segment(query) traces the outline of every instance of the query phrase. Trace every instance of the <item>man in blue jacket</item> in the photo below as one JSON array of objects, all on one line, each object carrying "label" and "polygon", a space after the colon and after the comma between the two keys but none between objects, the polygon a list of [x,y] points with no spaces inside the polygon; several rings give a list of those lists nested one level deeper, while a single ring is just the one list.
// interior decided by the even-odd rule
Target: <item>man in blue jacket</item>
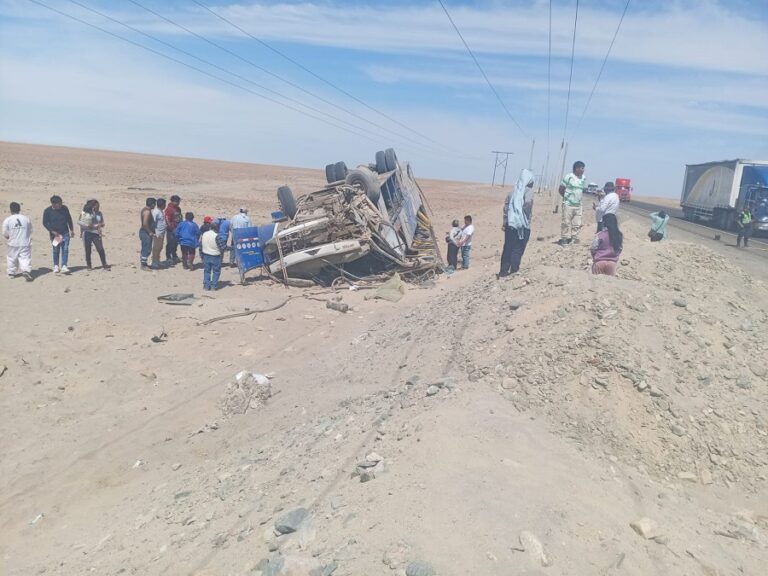
[{"label": "man in blue jacket", "polygon": [[74,233],[74,228],[72,218],[67,206],[63,205],[62,197],[55,195],[50,198],[51,206],[45,209],[43,216],[43,226],[49,231],[50,237],[53,247],[53,255],[54,273],[69,273],[68,265],[68,253],[70,240]]},{"label": "man in blue jacket", "polygon": [[221,255],[222,265],[224,264],[226,250],[232,250],[235,248],[230,248],[228,247],[231,224],[229,220],[225,217],[219,217],[217,222],[218,224],[219,230],[217,239],[217,243],[224,246],[224,248]]}]

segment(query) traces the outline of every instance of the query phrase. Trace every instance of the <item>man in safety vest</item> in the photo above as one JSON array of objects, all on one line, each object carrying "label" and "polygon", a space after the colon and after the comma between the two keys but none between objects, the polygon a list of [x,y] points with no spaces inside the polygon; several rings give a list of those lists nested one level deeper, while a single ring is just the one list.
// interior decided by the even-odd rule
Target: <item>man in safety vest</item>
[{"label": "man in safety vest", "polygon": [[738,236],[737,237],[737,247],[741,247],[742,239],[745,247],[748,247],[748,241],[752,231],[752,224],[753,220],[751,211],[747,205],[745,205],[740,213],[737,217]]}]

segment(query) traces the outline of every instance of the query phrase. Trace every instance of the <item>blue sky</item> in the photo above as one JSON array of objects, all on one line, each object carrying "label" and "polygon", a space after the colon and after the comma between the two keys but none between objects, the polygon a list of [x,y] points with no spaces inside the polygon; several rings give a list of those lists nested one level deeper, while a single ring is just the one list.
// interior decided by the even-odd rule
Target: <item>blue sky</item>
[{"label": "blue sky", "polygon": [[[0,139],[318,168],[342,158],[349,164],[372,162],[376,150],[392,147],[412,162],[417,176],[489,182],[493,167],[492,150],[512,150],[509,180],[528,163],[532,138],[536,140],[532,168],[539,174],[548,161],[551,178],[559,173],[566,109],[575,1],[553,1],[551,89],[548,93],[548,1],[445,1],[450,13],[522,131],[510,120],[477,70],[438,2],[352,2],[336,1],[212,3],[200,2],[379,112],[348,97],[190,1],[136,0],[141,4],[230,51],[226,53],[128,1],[76,0],[141,32],[131,31],[68,0],[39,0],[45,4],[227,80],[223,82],[71,20],[27,0],[0,0]],[[763,0],[632,2],[588,111],[581,116],[626,0],[580,1],[569,112],[567,165],[580,158],[587,163],[587,179],[600,183],[616,177],[630,177],[641,195],[678,195],[685,164],[728,158],[768,158],[768,5]],[[309,113],[314,118],[255,95],[260,93]],[[168,44],[209,62],[203,63],[172,49]],[[251,63],[285,79],[289,84],[252,66]]]}]

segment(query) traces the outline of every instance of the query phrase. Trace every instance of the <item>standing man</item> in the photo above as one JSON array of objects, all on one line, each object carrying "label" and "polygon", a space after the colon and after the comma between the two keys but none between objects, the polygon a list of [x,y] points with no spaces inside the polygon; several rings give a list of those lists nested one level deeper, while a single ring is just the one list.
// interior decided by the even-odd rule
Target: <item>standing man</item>
[{"label": "standing man", "polygon": [[139,231],[140,245],[140,260],[141,270],[148,271],[152,269],[148,266],[148,260],[152,250],[152,246],[155,235],[155,222],[152,213],[157,201],[153,198],[147,198],[140,214],[141,227]]},{"label": "standing man", "polygon": [[160,259],[165,239],[167,226],[165,217],[166,201],[163,197],[156,200],[156,206],[152,211],[152,217],[154,221],[155,229],[155,234],[152,245],[152,262],[151,267],[154,271],[160,269]]},{"label": "standing man", "polygon": [[222,255],[218,241],[218,225],[215,223],[210,223],[208,228],[202,235],[200,241],[200,247],[203,263],[204,278],[203,279],[203,289],[209,291],[214,291],[217,289],[221,271]]},{"label": "standing man", "polygon": [[523,169],[515,186],[506,198],[503,210],[503,224],[502,229],[505,236],[501,260],[500,270],[497,275],[497,279],[519,272],[521,260],[530,237],[530,226],[534,197],[534,175],[529,169]]},{"label": "standing man", "polygon": [[[49,232],[53,248],[53,255],[54,273],[70,273],[67,266],[68,260],[68,252],[70,239],[74,233],[73,223],[71,215],[68,209],[63,203],[62,199],[59,195],[55,195],[50,198],[51,206],[45,209],[43,216],[43,225]],[[61,268],[58,266],[61,262]]]},{"label": "standing man", "polygon": [[180,204],[181,198],[177,195],[172,195],[170,201],[165,209],[166,231],[167,240],[166,247],[166,258],[169,264],[172,265],[179,263],[180,260],[177,254],[178,241],[175,233],[176,227],[183,219]]},{"label": "standing man", "polygon": [[560,245],[566,245],[572,242],[578,242],[578,235],[582,226],[582,196],[586,186],[586,182],[584,177],[585,163],[578,161],[573,164],[573,172],[567,175],[561,182],[559,188],[559,192],[563,199],[562,206],[561,229],[561,238],[559,242]]},{"label": "standing man", "polygon": [[4,237],[8,240],[7,257],[7,273],[9,278],[15,278],[18,268],[23,276],[28,282],[33,280],[31,273],[31,244],[32,226],[28,217],[20,213],[20,204],[16,202],[10,202],[10,216],[4,220],[2,229]]},{"label": "standing man", "polygon": [[235,266],[237,262],[237,257],[234,236],[234,230],[244,228],[252,227],[252,222],[248,214],[248,207],[240,207],[239,213],[234,216],[231,221],[232,237],[232,248],[230,254],[230,265]]},{"label": "standing man", "polygon": [[229,239],[231,224],[229,220],[226,217],[222,216],[217,219],[219,230],[217,240],[221,248],[223,243],[223,246],[221,256],[222,265],[224,264],[225,254],[228,249]]},{"label": "standing man", "polygon": [[603,189],[604,193],[597,206],[592,205],[596,212],[597,228],[597,232],[599,232],[604,228],[603,223],[603,217],[607,214],[612,214],[617,216],[620,204],[620,200],[618,195],[615,190],[614,182],[606,182]]},{"label": "standing man", "polygon": [[475,231],[471,214],[464,217],[464,226],[462,229],[462,234],[460,242],[462,261],[462,269],[468,269],[470,265],[470,254],[472,243],[472,239]]},{"label": "standing man", "polygon": [[753,219],[751,211],[748,205],[745,204],[742,209],[741,213],[737,217],[737,226],[738,230],[737,241],[737,247],[741,248],[741,243],[743,239],[745,249],[748,245],[748,241],[752,232],[752,225]]}]

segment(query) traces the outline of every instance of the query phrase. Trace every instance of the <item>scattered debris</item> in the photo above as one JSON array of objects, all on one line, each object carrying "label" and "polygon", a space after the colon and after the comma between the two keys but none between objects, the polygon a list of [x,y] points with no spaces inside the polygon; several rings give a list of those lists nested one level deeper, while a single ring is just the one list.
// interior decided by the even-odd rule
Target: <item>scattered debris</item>
[{"label": "scattered debris", "polygon": [[342,313],[347,313],[349,310],[349,305],[345,303],[341,302],[336,302],[330,300],[326,302],[326,308],[330,309],[335,310]]},{"label": "scattered debris", "polygon": [[630,523],[630,527],[639,535],[646,539],[651,539],[658,536],[658,523],[647,517],[643,517]]},{"label": "scattered debris", "polygon": [[545,553],[543,545],[537,537],[532,532],[526,531],[522,531],[519,535],[520,548],[513,547],[513,550],[526,552],[529,557],[533,562],[542,566],[547,567],[551,565],[551,561]]},{"label": "scattered debris", "polygon": [[245,414],[249,410],[254,410],[264,406],[272,395],[272,388],[270,379],[266,375],[242,371],[235,376],[234,380],[228,383],[219,403],[222,413],[226,417],[236,414]]},{"label": "scattered debris", "polygon": [[425,561],[420,560],[416,560],[409,563],[406,568],[405,572],[406,576],[433,576],[435,572],[434,573],[434,569],[430,563]]},{"label": "scattered debris", "polygon": [[392,302],[398,302],[403,296],[405,292],[405,286],[397,272],[388,280],[378,287],[372,295],[366,295],[364,299],[381,299]]},{"label": "scattered debris", "polygon": [[159,343],[167,341],[168,335],[163,329],[160,334],[155,336],[152,336],[151,341],[154,343]]},{"label": "scattered debris", "polygon": [[274,525],[277,532],[281,534],[289,534],[297,531],[308,515],[308,511],[306,508],[300,507],[285,514],[276,520]]},{"label": "scattered debris", "polygon": [[191,306],[195,298],[194,294],[190,293],[174,293],[166,295],[158,296],[157,299],[159,302],[171,305],[180,305]]},{"label": "scattered debris", "polygon": [[36,524],[45,517],[44,513],[39,513],[36,517],[29,522],[29,526],[32,526]]},{"label": "scattered debris", "polygon": [[269,312],[276,310],[286,305],[293,297],[289,297],[279,304],[265,309],[253,310],[247,309],[246,311],[220,316],[198,323],[201,326],[208,325],[218,321],[234,318]]}]

